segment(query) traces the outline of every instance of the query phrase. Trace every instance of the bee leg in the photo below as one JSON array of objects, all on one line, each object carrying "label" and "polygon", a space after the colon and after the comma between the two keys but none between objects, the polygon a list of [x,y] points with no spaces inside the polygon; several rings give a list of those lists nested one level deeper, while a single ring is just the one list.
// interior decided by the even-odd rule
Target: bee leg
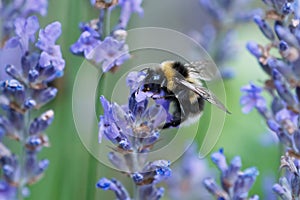
[{"label": "bee leg", "polygon": [[181,118],[175,117],[177,118],[173,118],[171,121],[164,124],[163,129],[169,128],[172,127],[178,127],[181,123]]},{"label": "bee leg", "polygon": [[154,100],[163,99],[171,98],[169,97],[174,97],[174,95],[167,95],[155,97],[154,95],[156,94],[154,94],[150,97]]},{"label": "bee leg", "polygon": [[172,119],[163,126],[163,130],[164,129],[172,127],[177,127],[181,124],[182,120],[182,116],[180,104],[178,100],[175,97],[171,99],[172,103],[174,103],[174,107],[173,105],[174,110],[171,115],[172,115]]}]

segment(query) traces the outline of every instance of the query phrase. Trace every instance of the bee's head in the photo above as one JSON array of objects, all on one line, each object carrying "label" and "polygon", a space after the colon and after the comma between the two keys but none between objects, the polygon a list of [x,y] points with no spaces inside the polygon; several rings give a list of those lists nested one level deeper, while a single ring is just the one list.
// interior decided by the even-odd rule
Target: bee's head
[{"label": "bee's head", "polygon": [[149,92],[156,93],[160,92],[161,84],[162,86],[163,79],[162,75],[157,71],[153,69],[149,69],[146,78],[144,80],[143,84],[141,88],[142,91],[145,92]]}]

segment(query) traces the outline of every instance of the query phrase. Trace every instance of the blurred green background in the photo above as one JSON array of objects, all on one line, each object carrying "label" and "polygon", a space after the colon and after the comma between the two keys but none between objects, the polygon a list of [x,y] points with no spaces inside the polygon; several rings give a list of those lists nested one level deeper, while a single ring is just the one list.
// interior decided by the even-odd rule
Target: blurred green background
[{"label": "blurred green background", "polygon": [[[58,97],[48,106],[55,109],[55,121],[48,131],[51,147],[43,150],[39,156],[50,159],[50,166],[42,180],[38,183],[30,187],[31,191],[29,199],[36,200],[89,199],[116,199],[112,193],[96,189],[95,185],[98,179],[104,176],[117,178],[126,183],[127,188],[132,188],[132,184],[127,177],[103,165],[90,155],[81,142],[75,128],[72,113],[72,94],[73,84],[78,70],[84,59],[73,55],[69,51],[69,46],[75,42],[79,36],[78,23],[82,21],[87,21],[98,16],[97,10],[93,8],[88,0],[68,0],[58,1],[50,0],[48,16],[40,19],[43,27],[50,22],[58,20],[62,23],[63,33],[59,41],[62,46],[63,55],[66,61],[65,76],[56,83],[60,88]],[[223,147],[228,158],[238,155],[242,156],[243,169],[255,165],[261,173],[250,193],[260,195],[264,200],[262,186],[265,175],[278,177],[279,169],[280,148],[274,144],[263,120],[255,111],[246,116],[241,111],[239,100],[241,95],[240,87],[249,83],[250,80],[257,82],[264,80],[264,75],[255,60],[245,49],[245,44],[247,40],[264,41],[262,35],[252,23],[238,26],[237,56],[230,64],[236,70],[236,77],[230,80],[225,80],[227,100],[227,106],[233,114],[227,116],[223,132],[214,149],[215,150]],[[174,0],[145,0],[143,6],[145,13],[143,19],[134,14],[129,26],[130,28],[151,26],[168,28],[187,33],[191,30],[200,28],[206,15],[199,11],[200,7],[197,0],[186,1]],[[204,116],[199,126],[206,123],[207,117]],[[116,82],[111,74],[107,82]],[[95,130],[95,140],[97,137],[97,130]],[[197,141],[201,141],[200,133]]]}]

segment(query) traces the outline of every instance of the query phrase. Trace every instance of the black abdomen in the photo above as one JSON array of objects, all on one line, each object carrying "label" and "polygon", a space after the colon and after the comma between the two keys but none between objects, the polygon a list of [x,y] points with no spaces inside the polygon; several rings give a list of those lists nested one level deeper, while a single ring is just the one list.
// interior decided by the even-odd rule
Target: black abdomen
[{"label": "black abdomen", "polygon": [[175,62],[172,66],[173,70],[174,69],[179,73],[185,78],[187,78],[189,74],[188,70],[183,64],[179,62]]}]

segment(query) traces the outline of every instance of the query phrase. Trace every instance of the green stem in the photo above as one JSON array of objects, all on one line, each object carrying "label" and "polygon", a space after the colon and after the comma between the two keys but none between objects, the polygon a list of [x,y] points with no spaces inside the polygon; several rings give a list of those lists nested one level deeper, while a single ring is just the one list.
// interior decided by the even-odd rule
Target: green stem
[{"label": "green stem", "polygon": [[103,25],[105,13],[105,10],[101,9],[100,11],[99,18],[98,27],[99,25],[99,34],[101,37],[102,40],[103,38],[103,33],[104,33],[103,29]]},{"label": "green stem", "polygon": [[106,36],[110,35],[110,31],[111,29],[110,25],[111,11],[110,9],[105,9],[106,15],[105,30],[105,34]]},{"label": "green stem", "polygon": [[18,196],[18,200],[20,200],[24,199],[23,192],[23,190],[26,185],[26,174],[25,170],[26,164],[26,138],[28,137],[28,133],[30,120],[30,111],[26,111],[24,115],[23,127],[24,127],[21,133],[20,138],[21,148],[19,156],[19,160],[20,174],[19,173],[20,179],[19,177],[18,193],[17,198]]},{"label": "green stem", "polygon": [[[139,160],[138,156],[141,155],[138,153],[138,149],[137,147],[139,146],[138,135],[134,135],[132,144],[134,148],[135,146],[136,148],[133,153],[129,154],[132,156],[130,156],[132,160],[131,163],[132,161],[132,167],[131,171],[133,172],[137,172],[141,169]],[[140,198],[139,190],[139,186],[137,184],[133,183],[134,184],[133,188],[134,192],[134,196],[133,199],[135,200],[139,200]]]},{"label": "green stem", "polygon": [[139,186],[134,183],[133,182],[134,186],[134,198],[133,199],[135,200],[139,200],[139,195],[140,197],[139,192]]},{"label": "green stem", "polygon": [[[88,187],[86,191],[89,191],[89,188],[94,186],[94,185],[96,182],[98,177],[97,177],[94,175],[98,173],[94,173],[97,172],[97,163],[93,157],[91,154],[88,158],[88,164],[87,187]],[[100,76],[101,78],[102,76],[102,81],[99,86],[99,89],[96,90],[100,92],[96,94],[96,101],[95,99],[96,105],[96,111],[99,111],[99,93],[102,94],[105,87],[106,79],[104,74],[101,76],[101,72],[102,73],[100,69],[98,69],[98,75],[99,79],[98,83],[100,80]],[[92,145],[92,149],[93,147],[93,145],[100,145],[97,143],[95,144],[95,141],[97,141],[96,137],[98,130],[97,131],[98,126],[97,121],[99,120],[95,120],[96,122],[91,129],[92,135],[95,135],[95,137],[91,137],[90,139],[91,139],[89,144]],[[87,192],[86,195],[86,199],[96,199],[96,194],[94,189],[93,192]],[[92,184],[92,186],[90,185],[88,184]]]}]

